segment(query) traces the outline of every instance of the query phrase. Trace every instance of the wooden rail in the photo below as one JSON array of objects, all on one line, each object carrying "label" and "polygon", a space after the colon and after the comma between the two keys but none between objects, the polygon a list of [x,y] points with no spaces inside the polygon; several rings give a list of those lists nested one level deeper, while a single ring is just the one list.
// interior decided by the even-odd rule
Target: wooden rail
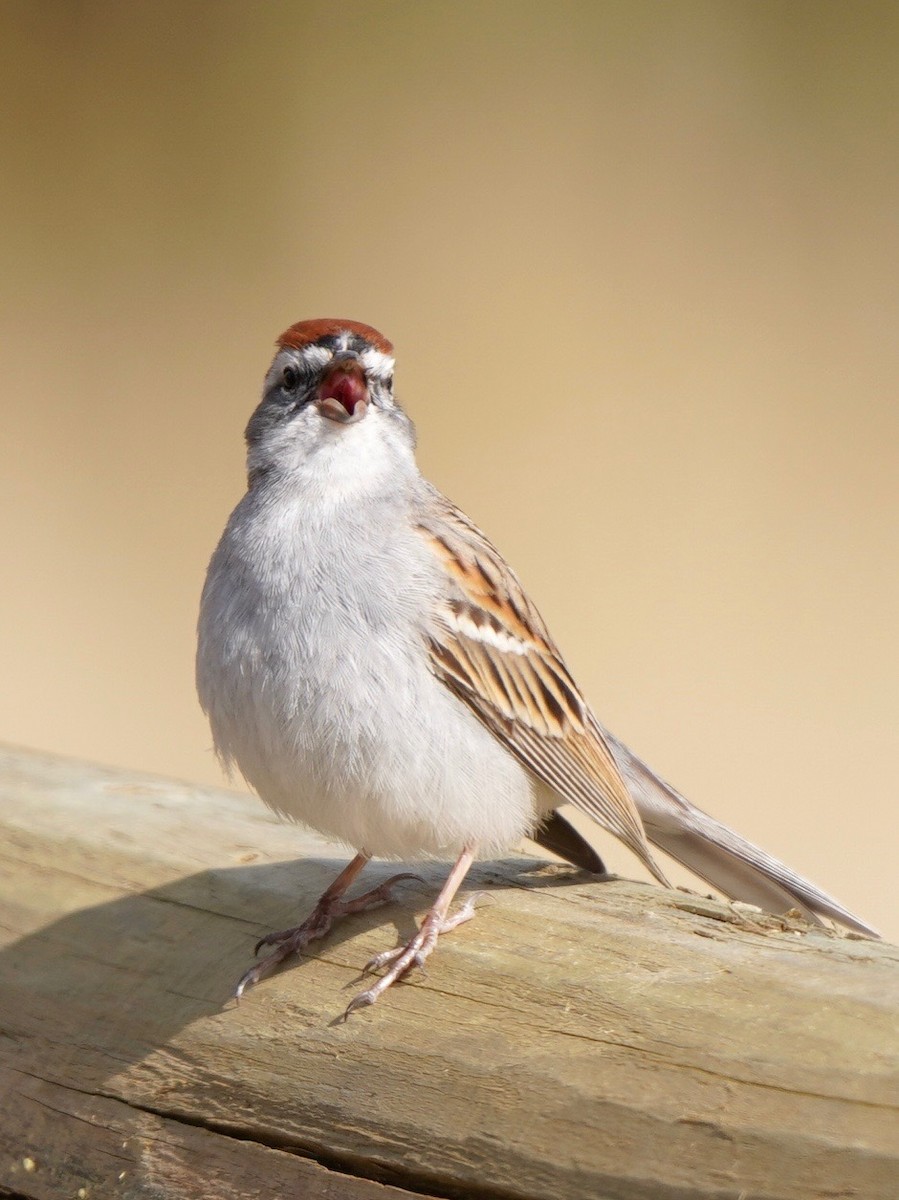
[{"label": "wooden rail", "polygon": [[[623,881],[595,882],[566,868],[523,858],[477,867],[470,886],[485,892],[477,919],[446,936],[424,976],[395,988],[378,1005],[339,1022],[367,957],[409,935],[432,892],[409,883],[397,902],[339,924],[312,956],[256,987],[238,1007],[228,998],[260,932],[294,923],[345,861],[345,853],[271,818],[257,802],[242,796],[10,750],[0,758],[0,1195],[40,1200],[277,1197],[384,1200],[413,1196],[546,1200],[895,1200],[899,1193],[899,949],[866,940],[840,937],[691,895]],[[380,863],[368,869],[372,883],[389,873]],[[436,888],[441,867],[423,872]]]}]

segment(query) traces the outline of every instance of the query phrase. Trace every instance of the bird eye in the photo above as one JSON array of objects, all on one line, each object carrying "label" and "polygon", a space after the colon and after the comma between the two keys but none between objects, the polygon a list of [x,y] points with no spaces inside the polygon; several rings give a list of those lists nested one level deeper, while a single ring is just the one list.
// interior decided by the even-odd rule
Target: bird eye
[{"label": "bird eye", "polygon": [[295,367],[288,365],[283,368],[282,375],[282,385],[285,390],[290,391],[294,391],[297,387],[299,383],[299,373]]}]

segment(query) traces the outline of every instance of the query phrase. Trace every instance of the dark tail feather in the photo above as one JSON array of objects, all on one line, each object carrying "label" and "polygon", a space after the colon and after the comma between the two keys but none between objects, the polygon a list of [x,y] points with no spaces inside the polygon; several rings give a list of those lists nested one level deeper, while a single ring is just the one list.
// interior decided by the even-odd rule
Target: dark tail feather
[{"label": "dark tail feather", "polygon": [[541,825],[531,836],[533,841],[572,864],[582,869],[595,874],[606,874],[606,868],[598,853],[583,836],[579,833],[563,814],[556,810],[548,814]]}]

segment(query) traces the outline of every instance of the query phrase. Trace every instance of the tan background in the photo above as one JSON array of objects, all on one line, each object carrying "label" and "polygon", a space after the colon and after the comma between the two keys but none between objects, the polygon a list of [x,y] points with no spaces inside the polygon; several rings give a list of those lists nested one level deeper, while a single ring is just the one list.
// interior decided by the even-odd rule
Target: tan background
[{"label": "tan background", "polygon": [[[897,526],[899,315],[899,10],[894,4],[809,2],[613,3],[49,3],[5,1],[0,10],[3,497],[0,736],[9,741],[210,782],[220,778],[192,688],[193,626],[205,563],[242,483],[241,434],[278,332],[302,316],[347,315],[381,327],[399,346],[398,388],[419,427],[423,469],[483,525],[519,569],[602,717],[695,800],[807,873],[895,938],[899,681]],[[623,850],[612,862],[638,875]]]}]

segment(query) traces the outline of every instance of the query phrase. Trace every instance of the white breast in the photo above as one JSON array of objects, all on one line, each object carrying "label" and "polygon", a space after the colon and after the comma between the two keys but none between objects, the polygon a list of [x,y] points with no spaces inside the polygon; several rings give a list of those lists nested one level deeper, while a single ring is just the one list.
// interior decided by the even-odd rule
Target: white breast
[{"label": "white breast", "polygon": [[361,478],[358,487],[347,478],[341,488],[254,488],[235,510],[210,565],[200,618],[197,676],[201,702],[209,716],[217,751],[226,764],[235,764],[271,808],[357,848],[382,856],[456,855],[464,844],[476,839],[485,854],[508,848],[527,832],[534,820],[533,787],[525,770],[429,670],[424,628],[441,585],[440,568],[419,536],[395,490]]}]

